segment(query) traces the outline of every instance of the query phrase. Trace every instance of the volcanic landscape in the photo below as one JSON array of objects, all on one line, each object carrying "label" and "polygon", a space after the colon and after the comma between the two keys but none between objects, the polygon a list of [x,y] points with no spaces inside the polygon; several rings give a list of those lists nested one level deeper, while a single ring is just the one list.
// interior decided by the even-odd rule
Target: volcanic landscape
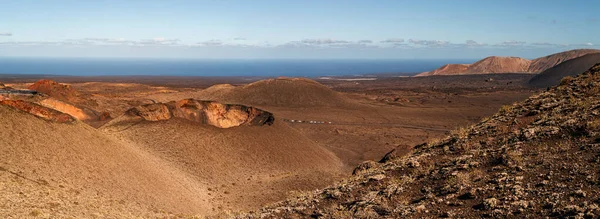
[{"label": "volcanic landscape", "polygon": [[[94,218],[175,217],[283,217],[300,218],[317,216],[346,217],[399,217],[394,206],[380,211],[374,208],[372,215],[346,213],[342,215],[332,213],[337,200],[344,206],[352,201],[339,186],[327,206],[313,205],[294,199],[356,176],[365,176],[368,182],[384,182],[389,185],[397,182],[382,180],[393,175],[363,175],[378,165],[390,165],[388,160],[416,159],[415,150],[421,154],[423,145],[441,145],[440,140],[457,134],[460,141],[467,141],[465,136],[456,133],[469,127],[481,121],[498,120],[499,116],[491,117],[502,108],[507,115],[506,107],[559,84],[572,88],[585,82],[565,82],[565,75],[570,80],[600,62],[598,50],[573,50],[531,60],[514,57],[489,57],[473,64],[466,63],[447,65],[411,78],[388,75],[369,77],[288,78],[185,77],[151,76],[113,76],[81,77],[40,75],[28,76],[0,75],[0,161],[0,214],[18,218],[35,216],[57,218],[71,217]],[[419,196],[406,192],[411,200],[392,202],[399,206],[413,206],[411,217],[436,217],[445,212],[425,212],[412,202]],[[485,202],[480,208],[456,215],[469,217],[491,213],[497,204]],[[264,208],[258,212],[264,206],[276,206],[279,210]],[[434,177],[434,169],[423,177]],[[381,188],[370,184],[364,189]],[[491,174],[500,169],[485,169]],[[407,161],[397,163],[416,165]],[[358,213],[370,212],[362,208]],[[431,163],[431,168],[441,168]]]}]

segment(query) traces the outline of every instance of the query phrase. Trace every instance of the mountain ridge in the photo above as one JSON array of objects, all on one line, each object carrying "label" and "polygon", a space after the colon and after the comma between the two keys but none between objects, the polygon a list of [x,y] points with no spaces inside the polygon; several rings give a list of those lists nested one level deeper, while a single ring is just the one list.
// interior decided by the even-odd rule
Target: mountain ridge
[{"label": "mountain ridge", "polygon": [[589,54],[596,53],[600,53],[600,50],[592,49],[575,49],[556,53],[530,60],[518,57],[510,57],[490,56],[471,64],[447,64],[439,68],[432,71],[420,73],[414,76],[454,75],[471,74],[513,73],[530,73],[535,74],[540,73],[557,65],[566,61]]}]

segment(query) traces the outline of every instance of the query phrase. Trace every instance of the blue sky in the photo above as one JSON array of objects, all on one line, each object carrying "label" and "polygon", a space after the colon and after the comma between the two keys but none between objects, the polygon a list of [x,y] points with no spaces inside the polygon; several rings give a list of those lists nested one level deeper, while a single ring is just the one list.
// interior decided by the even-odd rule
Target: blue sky
[{"label": "blue sky", "polygon": [[574,48],[600,48],[600,14],[596,13],[600,5],[599,1],[574,1],[532,0],[528,1],[434,0],[423,1],[381,0],[377,1],[341,0],[245,0],[138,1],[22,0],[0,0],[0,56],[91,57],[152,57],[175,58],[233,58],[252,59],[275,58],[338,58],[399,59],[480,58],[491,55],[514,56],[532,58]]}]

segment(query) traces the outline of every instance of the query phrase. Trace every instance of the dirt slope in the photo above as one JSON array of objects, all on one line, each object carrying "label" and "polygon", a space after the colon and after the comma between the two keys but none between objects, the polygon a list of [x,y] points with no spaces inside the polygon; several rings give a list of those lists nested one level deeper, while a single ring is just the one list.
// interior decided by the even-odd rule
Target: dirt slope
[{"label": "dirt slope", "polygon": [[291,191],[313,189],[320,187],[332,182],[340,173],[342,163],[335,155],[318,144],[310,140],[283,122],[277,121],[271,126],[242,126],[224,129],[194,122],[181,118],[172,118],[165,121],[144,121],[120,131],[116,131],[109,126],[102,127],[119,138],[141,145],[175,164],[180,168],[210,186],[210,203],[220,203],[217,210],[239,210],[255,208],[267,203],[282,199]]},{"label": "dirt slope", "polygon": [[543,88],[554,86],[559,84],[561,79],[567,76],[575,76],[588,69],[594,65],[600,62],[600,53],[592,53],[583,56],[566,61],[552,68],[546,70],[529,80],[528,85],[532,87]]},{"label": "dirt slope", "polygon": [[[600,50],[590,49],[578,49],[574,50],[571,50],[563,52],[557,53],[542,57],[533,60],[529,68],[528,72],[535,73],[539,73],[558,65],[559,64],[566,61],[592,53],[600,53]],[[580,73],[592,66],[586,66],[588,67],[579,72]]]},{"label": "dirt slope", "polygon": [[448,217],[454,218],[507,217],[521,218],[566,217],[597,218],[600,214],[600,190],[598,186],[598,172],[600,168],[600,86],[600,65],[596,65],[587,72],[545,92],[535,95],[524,101],[503,108],[496,114],[471,127],[455,131],[446,138],[418,146],[407,156],[399,157],[392,152],[379,162],[365,163],[357,168],[354,176],[331,187],[266,207],[252,214],[238,216],[244,218],[305,218],[309,217],[324,218],[425,218]]},{"label": "dirt slope", "polygon": [[98,131],[80,122],[64,124],[47,121],[9,107],[0,105],[0,180],[0,216],[5,217],[23,218],[30,216],[40,216],[56,218],[74,217],[79,218],[89,218],[94,217],[113,218],[152,217],[166,215],[160,212],[176,212],[192,214],[210,214],[211,205],[205,196],[207,188],[188,175],[136,145],[109,137]]}]

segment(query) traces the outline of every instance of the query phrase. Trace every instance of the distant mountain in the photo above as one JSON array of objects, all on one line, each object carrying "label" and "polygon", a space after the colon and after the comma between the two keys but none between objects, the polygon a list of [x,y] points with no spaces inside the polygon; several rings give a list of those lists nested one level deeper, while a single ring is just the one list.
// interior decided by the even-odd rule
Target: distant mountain
[{"label": "distant mountain", "polygon": [[[563,62],[586,55],[592,53],[600,53],[600,50],[590,49],[575,49],[577,50],[572,50],[558,53],[542,57],[532,60],[531,64],[529,67],[529,72],[533,73],[537,73],[542,72],[555,66]],[[592,66],[591,65],[585,68],[575,74],[578,74]]]},{"label": "distant mountain", "polygon": [[600,53],[592,53],[563,62],[551,68],[546,70],[532,78],[528,83],[529,86],[534,87],[543,88],[552,86],[560,84],[561,79],[567,76],[574,76],[582,72],[600,62]]},{"label": "distant mountain", "polygon": [[415,76],[453,75],[478,74],[503,73],[538,73],[551,68],[563,62],[589,54],[600,53],[600,50],[588,49],[577,49],[558,53],[538,58],[533,60],[529,60],[517,57],[506,57],[490,56],[472,64],[448,64],[429,72],[423,72]]},{"label": "distant mountain", "polygon": [[492,56],[483,59],[470,65],[466,72],[466,73],[470,74],[487,73],[508,73],[506,72],[515,73],[522,73],[527,72],[531,61],[529,60],[517,57],[504,57]]},{"label": "distant mountain", "polygon": [[442,75],[454,75],[461,74],[465,73],[470,65],[471,64],[447,64],[439,68],[429,72],[424,72],[420,74],[416,75],[417,76],[421,76]]}]

